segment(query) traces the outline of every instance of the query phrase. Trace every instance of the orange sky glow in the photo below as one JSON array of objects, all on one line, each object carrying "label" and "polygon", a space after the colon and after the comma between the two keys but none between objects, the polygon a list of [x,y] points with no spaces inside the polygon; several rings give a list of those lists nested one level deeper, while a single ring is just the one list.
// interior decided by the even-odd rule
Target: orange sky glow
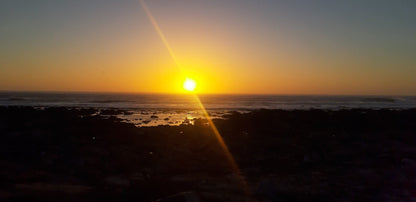
[{"label": "orange sky glow", "polygon": [[[3,45],[0,50],[0,90],[15,91],[77,91],[100,92],[169,93],[185,93],[183,82],[188,77],[196,80],[198,84],[197,93],[206,94],[355,94],[416,95],[416,41],[412,34],[416,32],[414,27],[403,29],[412,12],[407,13],[395,7],[397,14],[391,14],[390,24],[379,25],[378,10],[366,10],[358,12],[374,14],[372,18],[354,21],[354,16],[343,16],[333,11],[318,12],[317,8],[286,5],[276,5],[271,1],[262,5],[247,1],[214,2],[190,1],[179,1],[175,4],[160,0],[146,2],[170,46],[169,51],[138,1],[107,5],[97,8],[83,3],[71,5],[49,2],[57,11],[44,10],[43,6],[32,6],[29,13],[17,5],[10,4],[8,8],[17,12],[9,12],[0,24],[0,41]],[[389,26],[397,29],[384,33],[379,30]],[[282,9],[281,15],[273,13],[275,9]],[[284,12],[285,6],[294,12]],[[303,10],[301,14],[295,13],[296,9]],[[176,62],[172,57],[170,52],[174,52]],[[77,6],[82,6],[82,10],[76,11]],[[399,20],[402,24],[393,23]],[[58,12],[60,8],[66,12]],[[332,5],[336,10],[338,5]],[[392,33],[397,36],[391,38]]]}]

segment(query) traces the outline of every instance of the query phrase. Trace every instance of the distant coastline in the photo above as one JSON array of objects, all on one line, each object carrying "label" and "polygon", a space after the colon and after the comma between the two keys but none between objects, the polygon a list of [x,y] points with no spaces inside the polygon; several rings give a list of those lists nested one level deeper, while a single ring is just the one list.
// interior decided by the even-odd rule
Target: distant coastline
[{"label": "distant coastline", "polygon": [[[98,109],[98,113],[105,110],[126,111],[129,113],[120,113],[115,115],[129,123],[133,123],[137,126],[178,125],[185,121],[192,120],[198,118],[204,118],[204,114],[202,111],[198,102],[193,95],[151,94],[142,94],[82,93],[14,92],[0,92],[0,106],[25,106],[42,108],[53,107],[84,108],[91,108]],[[199,98],[205,108],[213,118],[220,118],[232,111],[243,113],[258,109],[272,109],[295,110],[320,109],[331,110],[354,109],[360,108],[367,109],[392,109],[399,110],[416,108],[416,96],[334,96],[300,95],[295,96],[291,95],[199,95]]]}]

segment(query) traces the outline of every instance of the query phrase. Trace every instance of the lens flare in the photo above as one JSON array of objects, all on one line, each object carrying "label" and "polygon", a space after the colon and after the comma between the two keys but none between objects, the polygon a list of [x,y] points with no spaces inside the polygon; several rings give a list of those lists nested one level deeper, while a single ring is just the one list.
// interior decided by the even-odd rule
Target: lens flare
[{"label": "lens flare", "polygon": [[[235,160],[224,141],[221,135],[216,127],[212,121],[207,111],[198,96],[194,94],[195,98],[209,123],[210,126],[215,136],[225,155],[230,166],[233,171],[237,176],[240,183],[243,189],[247,195],[251,199],[252,195],[248,187],[247,183],[242,175],[240,170]],[[150,10],[147,6],[144,0],[139,0],[144,10],[155,29],[162,41],[165,45],[172,58],[176,64],[177,67],[182,71],[181,65],[179,63],[173,51],[157,22],[153,16]],[[184,89],[190,91],[194,91],[197,85],[196,81],[188,78],[185,81],[183,85]]]}]

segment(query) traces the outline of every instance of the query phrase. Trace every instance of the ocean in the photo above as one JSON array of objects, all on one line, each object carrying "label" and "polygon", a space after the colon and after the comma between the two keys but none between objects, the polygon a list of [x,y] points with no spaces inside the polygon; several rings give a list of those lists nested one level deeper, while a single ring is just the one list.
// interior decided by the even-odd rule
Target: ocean
[{"label": "ocean", "polygon": [[[178,125],[184,122],[188,122],[194,119],[204,117],[197,99],[194,95],[184,94],[180,95],[162,94],[139,94],[117,93],[59,93],[55,92],[51,93],[43,92],[0,92],[0,106],[29,106],[41,108],[46,107],[96,108],[100,110],[107,109],[118,109],[127,110],[132,113],[118,115],[119,118],[139,126],[174,125]],[[212,118],[220,118],[224,115],[232,111],[247,112],[257,109],[283,109],[287,110],[300,109],[324,109],[333,110],[359,108],[374,109],[388,108],[389,109],[407,109],[416,107],[416,96],[327,96],[305,95],[198,95],[199,99]]]}]

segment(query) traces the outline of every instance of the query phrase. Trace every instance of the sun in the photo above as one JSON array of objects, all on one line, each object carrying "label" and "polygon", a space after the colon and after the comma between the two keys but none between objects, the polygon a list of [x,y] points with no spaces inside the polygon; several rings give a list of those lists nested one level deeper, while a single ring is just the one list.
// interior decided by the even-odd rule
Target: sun
[{"label": "sun", "polygon": [[190,78],[186,78],[183,84],[183,88],[187,91],[192,92],[196,89],[197,85],[196,81]]}]

